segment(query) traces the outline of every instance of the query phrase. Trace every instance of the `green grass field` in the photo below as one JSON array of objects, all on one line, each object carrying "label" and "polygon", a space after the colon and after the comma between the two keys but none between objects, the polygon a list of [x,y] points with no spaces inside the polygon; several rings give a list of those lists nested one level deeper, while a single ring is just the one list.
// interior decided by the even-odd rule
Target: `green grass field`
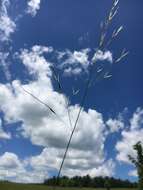
[{"label": "green grass field", "polygon": [[[22,184],[6,183],[0,183],[0,190],[52,190],[54,189],[46,186],[40,185],[28,185]],[[68,189],[73,190],[79,190],[79,188],[56,188],[56,190],[70,190]],[[120,189],[112,189],[111,187],[111,190],[137,190],[135,189],[124,189],[122,188],[123,189],[118,188]],[[85,188],[80,188],[83,190],[97,190],[95,189]],[[98,190],[105,190],[103,189],[97,189]]]}]

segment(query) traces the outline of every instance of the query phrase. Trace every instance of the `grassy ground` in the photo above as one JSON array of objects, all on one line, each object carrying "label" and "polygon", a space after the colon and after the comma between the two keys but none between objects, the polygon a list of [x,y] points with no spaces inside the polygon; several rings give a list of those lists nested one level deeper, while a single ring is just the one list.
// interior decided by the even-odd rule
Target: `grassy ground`
[{"label": "grassy ground", "polygon": [[[52,190],[54,189],[46,186],[40,185],[28,185],[22,184],[6,183],[0,183],[0,190]],[[79,190],[79,188],[56,188],[56,190],[70,190],[68,189],[73,190]],[[111,190],[137,190],[135,189],[112,189],[111,187]],[[82,190],[92,190],[94,189],[86,188],[82,188]],[[105,190],[103,189],[96,189],[99,190]]]}]

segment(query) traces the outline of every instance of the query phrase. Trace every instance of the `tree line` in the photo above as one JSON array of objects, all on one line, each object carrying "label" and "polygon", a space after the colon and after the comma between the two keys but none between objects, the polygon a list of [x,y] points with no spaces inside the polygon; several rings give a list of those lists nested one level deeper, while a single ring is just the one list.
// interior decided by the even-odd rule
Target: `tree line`
[{"label": "tree line", "polygon": [[118,179],[111,177],[93,177],[93,178],[88,175],[82,177],[81,176],[77,176],[70,178],[66,176],[61,177],[57,179],[56,177],[53,177],[45,180],[44,183],[44,184],[49,186],[53,186],[57,185],[63,187],[87,187],[102,188],[106,187],[119,188],[117,187],[124,188],[135,188],[137,187],[137,183],[133,182],[131,182],[128,180],[124,180]]}]

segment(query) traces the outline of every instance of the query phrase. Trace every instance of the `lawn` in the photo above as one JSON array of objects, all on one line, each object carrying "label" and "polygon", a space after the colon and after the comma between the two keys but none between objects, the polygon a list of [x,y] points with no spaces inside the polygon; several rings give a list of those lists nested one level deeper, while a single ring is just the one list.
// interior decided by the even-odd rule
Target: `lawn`
[{"label": "lawn", "polygon": [[[6,183],[0,183],[0,190],[52,190],[54,189],[47,186],[41,185],[32,185],[22,184]],[[67,189],[74,190],[79,190],[79,188],[56,188],[56,190],[69,190]],[[112,189],[111,187],[111,190],[137,190],[135,189],[124,189],[122,188],[123,189],[118,188],[120,189]],[[94,189],[86,188],[82,188],[82,190],[96,190]],[[99,190],[105,190],[103,189],[96,189]]]}]

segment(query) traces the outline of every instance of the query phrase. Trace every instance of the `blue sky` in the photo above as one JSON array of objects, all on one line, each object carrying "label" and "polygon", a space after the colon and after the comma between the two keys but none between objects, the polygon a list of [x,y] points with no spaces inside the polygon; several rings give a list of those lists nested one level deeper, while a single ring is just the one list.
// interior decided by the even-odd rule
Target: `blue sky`
[{"label": "blue sky", "polygon": [[[137,156],[131,147],[139,140],[143,142],[143,110],[142,106],[143,96],[142,83],[143,79],[142,70],[143,69],[142,62],[143,57],[142,52],[142,40],[143,26],[141,25],[143,17],[142,8],[143,2],[140,0],[138,2],[132,1],[91,0],[90,2],[86,0],[62,0],[58,1],[54,0],[28,0],[23,1],[13,0],[1,0],[0,5],[0,98],[0,179],[6,179],[21,182],[41,182],[46,178],[57,173],[70,134],[79,109],[82,95],[88,78],[90,74],[90,68],[97,66],[94,76],[94,80],[90,88],[73,138],[69,152],[62,171],[62,175],[72,176],[76,175],[107,176],[113,176],[125,179],[136,180],[136,172],[134,167],[130,163],[128,159],[128,155]],[[111,37],[112,33],[122,27],[124,27],[110,46],[103,49],[99,47],[99,43],[101,34],[101,21],[105,22],[110,10],[113,5],[115,5],[115,11],[119,4],[118,14],[114,17],[110,26],[107,31],[107,42]],[[30,95],[24,91],[24,89],[34,95],[54,109],[57,115],[52,114],[48,109],[38,102]],[[115,62],[120,56],[123,49],[130,53],[118,63]],[[59,88],[52,69],[53,67],[57,78],[59,77],[62,88],[62,93]],[[102,77],[98,82],[95,82],[95,78],[101,73]],[[72,126],[69,125],[68,110],[72,121]]]}]

